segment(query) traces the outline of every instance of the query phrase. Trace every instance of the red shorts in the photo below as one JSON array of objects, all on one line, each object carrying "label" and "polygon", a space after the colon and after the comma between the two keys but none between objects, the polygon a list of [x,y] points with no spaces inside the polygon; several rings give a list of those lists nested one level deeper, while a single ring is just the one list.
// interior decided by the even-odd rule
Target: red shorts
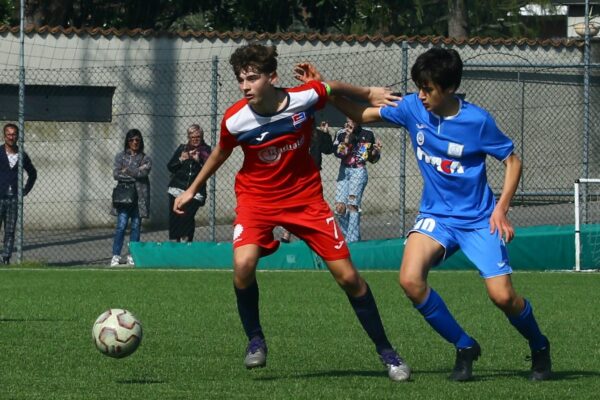
[{"label": "red shorts", "polygon": [[288,208],[261,208],[253,206],[239,206],[235,209],[237,214],[234,224],[233,248],[249,244],[255,244],[262,248],[262,257],[277,251],[280,242],[274,239],[273,233],[274,227],[281,226],[304,241],[313,251],[326,261],[331,261],[349,258],[350,254],[344,236],[336,222],[333,214],[327,203],[323,200],[308,205]]}]

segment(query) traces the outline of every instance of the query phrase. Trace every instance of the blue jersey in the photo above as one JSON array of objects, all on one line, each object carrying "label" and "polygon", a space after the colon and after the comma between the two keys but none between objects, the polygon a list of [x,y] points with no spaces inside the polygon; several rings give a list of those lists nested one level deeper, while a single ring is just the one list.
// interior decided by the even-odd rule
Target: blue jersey
[{"label": "blue jersey", "polygon": [[490,114],[476,105],[460,100],[459,112],[453,117],[442,117],[426,110],[418,96],[414,94],[405,97],[399,102],[397,107],[385,106],[380,109],[380,116],[384,120],[406,128],[409,132],[419,168],[424,180],[420,212],[443,218],[446,225],[467,228],[481,228],[489,225],[489,219],[495,206],[495,198],[487,181],[485,161],[488,154],[499,160],[504,160],[513,152],[514,144],[497,126]]}]

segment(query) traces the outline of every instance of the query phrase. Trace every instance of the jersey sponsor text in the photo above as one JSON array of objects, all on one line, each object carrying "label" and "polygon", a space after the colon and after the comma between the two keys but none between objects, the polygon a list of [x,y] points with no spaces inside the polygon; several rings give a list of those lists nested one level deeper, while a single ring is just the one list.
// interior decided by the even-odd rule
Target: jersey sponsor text
[{"label": "jersey sponsor text", "polygon": [[442,157],[431,156],[425,153],[421,147],[417,147],[416,153],[417,159],[433,166],[439,171],[444,173],[451,174],[455,173],[462,174],[464,173],[464,169],[460,162],[444,159],[440,158]]}]

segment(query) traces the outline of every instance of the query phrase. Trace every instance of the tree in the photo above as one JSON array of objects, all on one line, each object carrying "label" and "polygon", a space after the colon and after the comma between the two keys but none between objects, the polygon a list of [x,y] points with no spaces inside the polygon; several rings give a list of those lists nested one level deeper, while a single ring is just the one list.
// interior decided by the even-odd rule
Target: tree
[{"label": "tree", "polygon": [[62,26],[72,13],[74,0],[30,0],[26,2],[25,11],[26,24],[33,24],[37,26],[47,25],[52,26]]},{"label": "tree", "polygon": [[[291,31],[328,33],[384,35],[431,35],[461,38],[473,36],[509,37],[522,36],[537,37],[540,25],[523,19],[519,14],[519,8],[530,2],[515,0],[263,0],[137,0],[26,0],[26,23],[38,26],[47,25],[54,26],[136,28],[173,31],[187,29],[199,30],[277,32]],[[19,0],[0,0],[0,20],[14,24],[18,23]],[[551,0],[537,0],[538,4],[549,5]]]},{"label": "tree", "polygon": [[455,38],[466,38],[468,34],[467,33],[467,29],[468,25],[467,21],[467,17],[464,0],[448,0],[448,36]]}]

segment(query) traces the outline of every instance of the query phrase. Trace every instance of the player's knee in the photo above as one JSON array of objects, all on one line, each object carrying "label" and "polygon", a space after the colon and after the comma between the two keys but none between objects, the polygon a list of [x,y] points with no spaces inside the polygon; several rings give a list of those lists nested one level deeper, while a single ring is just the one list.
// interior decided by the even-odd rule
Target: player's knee
[{"label": "player's knee", "polygon": [[336,203],[335,206],[335,210],[336,214],[340,215],[344,215],[346,212],[346,208],[345,204],[341,203]]},{"label": "player's knee", "polygon": [[234,282],[237,288],[243,288],[247,286],[255,280],[256,261],[252,257],[238,256],[234,256]]},{"label": "player's knee", "polygon": [[360,276],[355,269],[348,269],[350,270],[339,273],[335,276],[336,281],[341,288],[348,293],[353,295],[360,290],[361,286],[361,281]]},{"label": "player's knee", "polygon": [[399,277],[399,283],[405,294],[411,301],[415,302],[419,302],[424,296],[427,290],[427,284],[420,279],[415,278],[410,276],[406,276],[401,274]]},{"label": "player's knee", "polygon": [[498,292],[490,293],[489,295],[490,299],[497,307],[505,312],[509,313],[515,308],[517,301],[516,297],[508,291],[500,291]]}]

